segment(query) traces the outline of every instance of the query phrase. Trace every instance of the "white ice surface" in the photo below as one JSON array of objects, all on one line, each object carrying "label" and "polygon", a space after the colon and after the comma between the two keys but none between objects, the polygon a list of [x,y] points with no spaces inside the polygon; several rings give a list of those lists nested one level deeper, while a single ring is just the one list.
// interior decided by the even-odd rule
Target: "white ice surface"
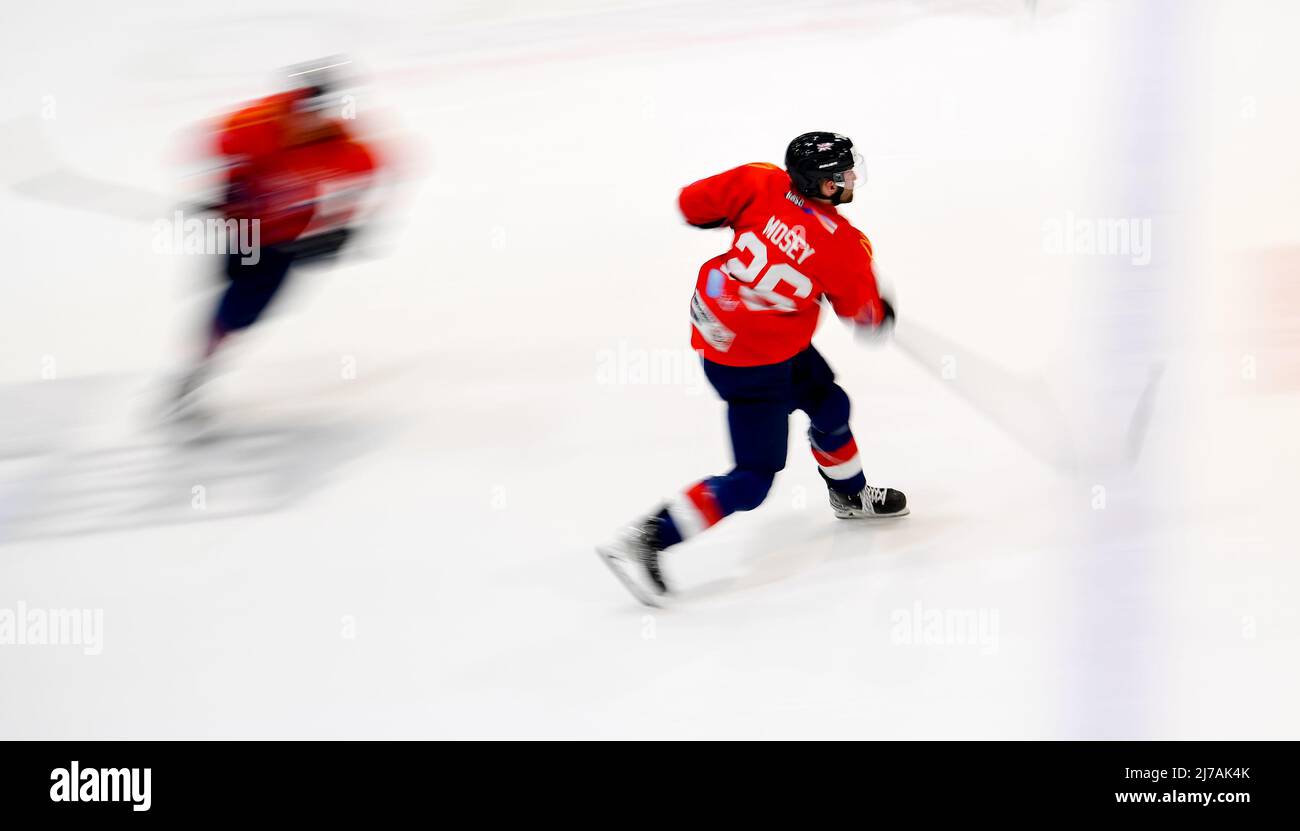
[{"label": "white ice surface", "polygon": [[[846,213],[871,236],[904,325],[910,317],[1014,372],[1040,377],[1067,402],[1091,376],[1073,372],[1098,347],[1072,305],[1094,262],[1044,253],[1043,220],[1092,204],[1100,114],[1127,79],[1106,52],[1108,11],[1042,2],[1034,18],[1018,3],[420,3],[358,11],[355,3],[247,3],[25,8],[5,25],[0,105],[7,120],[54,112],[41,126],[62,161],[93,176],[165,194],[175,187],[175,150],[196,121],[263,91],[276,66],[334,51],[355,55],[372,77],[362,107],[391,125],[410,174],[402,216],[382,256],[298,277],[278,313],[232,348],[212,397],[219,418],[211,444],[179,449],[147,417],[209,303],[204,262],[153,253],[149,227],[0,193],[6,252],[0,295],[0,507],[11,520],[32,504],[70,506],[0,548],[0,608],[102,609],[103,654],[72,647],[0,645],[0,735],[20,737],[797,737],[1300,736],[1295,531],[1299,397],[1257,394],[1234,375],[1239,357],[1214,339],[1215,274],[1189,275],[1181,326],[1160,349],[1167,369],[1138,466],[1051,471],[897,348],[865,352],[832,320],[816,339],[855,401],[854,425],[870,481],[906,490],[914,513],[896,524],[865,526],[832,519],[794,416],[788,467],[763,506],[670,553],[665,564],[682,597],[671,611],[638,609],[593,556],[592,545],[684,485],[729,466],[722,409],[696,370],[684,368],[666,384],[617,383],[653,350],[686,350],[686,303],[698,263],[726,245],[726,234],[684,228],[672,204],[681,184],[743,161],[775,160],[794,133],[825,127],[852,135],[867,152],[871,183]],[[1295,68],[1270,30],[1245,11],[1213,28],[1232,47],[1249,30],[1253,59],[1222,63],[1195,118],[1231,118],[1244,95],[1260,96],[1257,133],[1213,132],[1214,156],[1266,178],[1198,184],[1268,208],[1264,229],[1225,209],[1214,227],[1253,246],[1297,243],[1268,175],[1294,182],[1294,161],[1268,158],[1297,127],[1278,102]],[[904,644],[899,627],[919,610],[980,615],[989,641]],[[1065,414],[1082,445],[1126,425],[1132,401],[1109,389]],[[127,505],[140,522],[97,532]],[[121,469],[89,464],[105,451],[124,455]],[[253,452],[231,435],[279,437]],[[205,511],[191,507],[193,485],[208,487]],[[267,463],[286,481],[243,476]],[[108,504],[65,495],[83,483]],[[22,160],[6,159],[5,180],[23,177]]]}]

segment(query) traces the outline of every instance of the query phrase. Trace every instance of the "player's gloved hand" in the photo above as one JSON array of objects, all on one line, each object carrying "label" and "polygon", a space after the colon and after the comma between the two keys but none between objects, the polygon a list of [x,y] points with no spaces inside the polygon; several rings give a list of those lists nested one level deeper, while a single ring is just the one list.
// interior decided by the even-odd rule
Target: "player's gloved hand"
[{"label": "player's gloved hand", "polygon": [[876,303],[867,303],[853,319],[854,329],[854,334],[859,341],[871,343],[882,343],[892,336],[895,320],[895,313],[891,303],[886,299],[882,297]]}]

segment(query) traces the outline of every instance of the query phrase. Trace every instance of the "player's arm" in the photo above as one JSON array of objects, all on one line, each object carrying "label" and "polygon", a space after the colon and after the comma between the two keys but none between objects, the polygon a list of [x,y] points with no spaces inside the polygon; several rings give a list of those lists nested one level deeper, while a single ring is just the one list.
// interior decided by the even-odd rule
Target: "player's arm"
[{"label": "player's arm", "polygon": [[210,195],[205,204],[194,206],[235,217],[249,215],[257,210],[250,191],[250,180],[257,161],[277,151],[283,143],[282,121],[292,104],[293,93],[283,93],[260,99],[228,115],[213,125],[209,153],[216,162],[216,172],[222,176],[222,193]]},{"label": "player's arm", "polygon": [[757,192],[756,174],[773,169],[772,165],[757,163],[742,166],[693,183],[682,189],[678,201],[681,212],[687,223],[700,228],[715,228],[734,224]]},{"label": "player's arm", "polygon": [[865,236],[859,233],[850,243],[845,255],[846,266],[844,280],[826,293],[836,314],[861,329],[875,332],[892,324],[894,317],[892,305],[880,295],[874,271],[871,243]]},{"label": "player's arm", "polygon": [[274,150],[277,134],[270,107],[265,103],[258,103],[228,116],[217,128],[213,137],[211,152],[217,163],[222,182],[221,193],[210,195],[204,207],[230,217],[241,217],[255,213],[249,186],[249,180],[255,159]]},{"label": "player's arm", "polygon": [[309,228],[303,235],[284,246],[300,263],[336,257],[367,223],[367,215],[375,210],[375,205],[365,205],[365,194],[370,188],[378,163],[375,154],[362,142],[341,134],[331,149],[333,176],[320,183],[315,215]]}]

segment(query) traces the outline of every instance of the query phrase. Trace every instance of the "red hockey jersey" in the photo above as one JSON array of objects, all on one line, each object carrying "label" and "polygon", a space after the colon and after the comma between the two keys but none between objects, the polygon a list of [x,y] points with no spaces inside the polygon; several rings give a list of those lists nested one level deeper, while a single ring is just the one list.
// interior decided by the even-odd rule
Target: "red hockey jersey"
[{"label": "red hockey jersey", "polygon": [[306,233],[314,233],[345,225],[351,217],[359,191],[365,187],[376,165],[372,153],[336,120],[325,121],[308,141],[293,138],[289,123],[297,93],[285,93],[260,100],[226,118],[217,135],[217,152],[229,158],[227,217],[260,219],[262,243],[273,244],[291,241]]},{"label": "red hockey jersey", "polygon": [[836,313],[844,317],[878,320],[882,309],[874,275],[870,242],[828,203],[809,199],[794,191],[787,172],[774,165],[755,162],[694,183],[683,189],[678,202],[687,223],[705,227],[730,226],[734,231],[732,249],[702,264],[691,305],[692,345],[710,361],[731,366],[752,366],[776,363],[789,359],[810,345],[823,295],[829,299]]}]

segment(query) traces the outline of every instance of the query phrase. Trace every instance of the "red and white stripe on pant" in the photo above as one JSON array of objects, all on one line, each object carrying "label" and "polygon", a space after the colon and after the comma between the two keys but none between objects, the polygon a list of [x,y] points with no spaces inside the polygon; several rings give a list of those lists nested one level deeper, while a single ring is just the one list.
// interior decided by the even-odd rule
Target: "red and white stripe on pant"
[{"label": "red and white stripe on pant", "polygon": [[706,481],[701,481],[675,497],[667,506],[667,511],[683,540],[688,539],[716,524],[725,515],[722,508]]},{"label": "red and white stripe on pant", "polygon": [[833,451],[823,451],[813,443],[811,447],[812,453],[821,471],[830,479],[836,481],[846,481],[862,473],[862,468],[855,439],[851,437],[846,444]]}]

